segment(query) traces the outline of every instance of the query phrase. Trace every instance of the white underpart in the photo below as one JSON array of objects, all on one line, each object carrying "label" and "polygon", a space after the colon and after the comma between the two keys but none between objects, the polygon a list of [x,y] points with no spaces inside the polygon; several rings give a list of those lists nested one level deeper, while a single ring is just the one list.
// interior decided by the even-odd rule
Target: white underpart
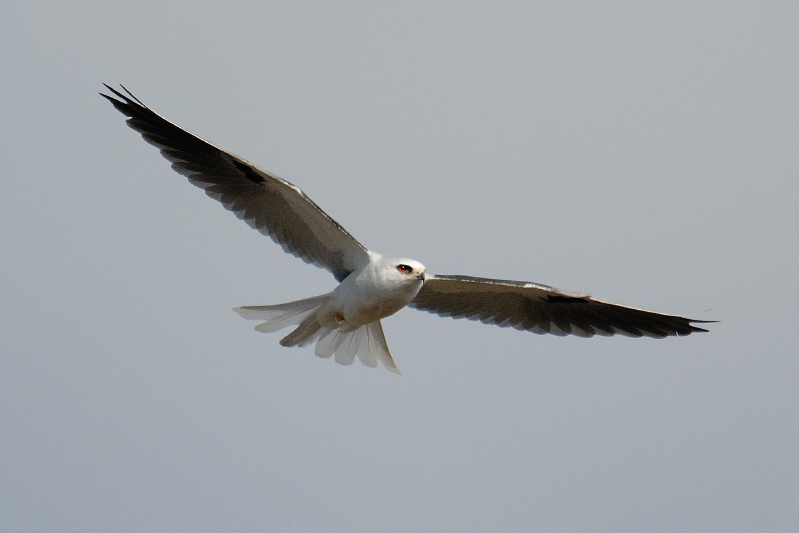
[{"label": "white underpart", "polygon": [[[334,356],[336,362],[343,365],[351,365],[357,357],[365,366],[376,367],[378,362],[392,372],[400,373],[388,349],[380,320],[394,313],[406,305],[415,297],[422,285],[423,265],[413,260],[392,258],[369,252],[369,262],[349,276],[331,293],[287,303],[268,306],[248,306],[233,309],[244,318],[264,321],[254,329],[267,333],[294,326],[295,330],[281,340],[283,346],[305,346],[316,342],[315,355],[324,358]],[[413,268],[413,273],[399,272],[397,264],[407,265]]]}]

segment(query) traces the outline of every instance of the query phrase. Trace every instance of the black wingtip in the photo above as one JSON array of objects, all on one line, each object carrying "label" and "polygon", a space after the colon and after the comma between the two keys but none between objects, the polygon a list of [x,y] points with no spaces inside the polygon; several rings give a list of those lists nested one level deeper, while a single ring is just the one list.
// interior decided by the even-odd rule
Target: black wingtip
[{"label": "black wingtip", "polygon": [[100,95],[110,101],[116,107],[120,110],[120,106],[126,105],[128,106],[132,105],[142,107],[140,108],[148,109],[146,105],[145,105],[122,84],[119,85],[126,94],[124,94],[106,83],[102,84],[115,96],[110,96],[101,92]]},{"label": "black wingtip", "polygon": [[709,330],[701,327],[694,326],[694,324],[711,324],[721,322],[716,320],[697,320],[689,319],[689,325],[692,329],[692,332],[709,332]]}]

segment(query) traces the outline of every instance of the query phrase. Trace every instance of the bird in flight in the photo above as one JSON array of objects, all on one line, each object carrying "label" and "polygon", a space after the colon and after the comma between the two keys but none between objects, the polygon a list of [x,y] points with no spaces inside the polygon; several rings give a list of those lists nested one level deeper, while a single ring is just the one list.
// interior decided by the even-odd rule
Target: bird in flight
[{"label": "bird in flight", "polygon": [[99,93],[127,118],[126,123],[172,163],[172,168],[255,229],[268,236],[287,252],[332,273],[338,283],[333,292],[296,301],[276,305],[240,307],[233,309],[244,318],[261,321],[255,330],[270,333],[293,325],[293,330],[279,342],[285,347],[315,345],[315,355],[325,358],[334,357],[339,364],[351,365],[356,357],[366,366],[375,367],[378,362],[392,372],[400,373],[388,349],[380,321],[407,306],[446,317],[463,318],[540,334],[575,335],[584,337],[620,335],[661,338],[708,331],[692,324],[710,322],[652,312],[597,300],[587,295],[568,293],[538,283],[492,279],[460,275],[435,275],[427,272],[424,265],[412,259],[384,255],[366,248],[296,186],[192,134],[149,109],[123,86],[124,94],[104,83],[112,95]]}]

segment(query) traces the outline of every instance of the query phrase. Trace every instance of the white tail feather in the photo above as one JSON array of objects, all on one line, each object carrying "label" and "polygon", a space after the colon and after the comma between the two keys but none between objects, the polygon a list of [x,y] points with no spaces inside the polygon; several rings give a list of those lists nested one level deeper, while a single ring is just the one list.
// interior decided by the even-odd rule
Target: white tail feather
[{"label": "white tail feather", "polygon": [[320,335],[324,333],[315,313],[312,313],[300,323],[297,328],[282,339],[279,344],[286,347],[297,346],[303,347],[311,344],[318,339]]},{"label": "white tail feather", "polygon": [[255,328],[260,332],[273,332],[291,326],[301,324],[308,316],[329,299],[329,294],[319,296],[282,304],[267,306],[245,306],[232,309],[245,319],[254,320],[263,320],[266,321]]},{"label": "white tail feather", "polygon": [[271,319],[256,326],[255,329],[260,332],[265,333],[270,333],[275,332],[290,326],[298,325],[314,312],[315,312],[315,308],[290,315],[282,315],[273,319]]},{"label": "white tail feather", "polygon": [[395,363],[389,351],[380,321],[376,321],[366,325],[367,341],[368,350],[363,350],[359,352],[359,356],[363,364],[370,366],[376,366],[372,361],[370,365],[364,358],[366,355],[361,356],[361,352],[367,352],[370,359],[376,358],[381,363],[390,371],[399,374],[401,373]]},{"label": "white tail feather", "polygon": [[355,358],[359,348],[359,342],[362,340],[365,329],[366,328],[362,327],[347,334],[345,339],[341,342],[335,352],[335,359],[337,363],[348,366],[353,364]]},{"label": "white tail feather", "polygon": [[315,355],[322,358],[330,358],[347,335],[346,333],[342,333],[340,329],[332,329],[324,328],[322,333],[316,345],[315,351]]},{"label": "white tail feather", "polygon": [[360,327],[353,331],[344,332],[336,327],[322,326],[318,320],[316,314],[320,307],[329,300],[330,294],[323,295],[287,303],[268,306],[245,306],[232,309],[245,319],[265,321],[254,328],[259,332],[270,333],[291,326],[298,326],[295,330],[281,340],[280,344],[284,346],[307,346],[316,341],[315,355],[328,359],[335,354],[336,362],[343,365],[352,365],[356,356],[365,366],[376,367],[379,362],[391,372],[400,373],[390,354],[380,322],[376,321]]}]

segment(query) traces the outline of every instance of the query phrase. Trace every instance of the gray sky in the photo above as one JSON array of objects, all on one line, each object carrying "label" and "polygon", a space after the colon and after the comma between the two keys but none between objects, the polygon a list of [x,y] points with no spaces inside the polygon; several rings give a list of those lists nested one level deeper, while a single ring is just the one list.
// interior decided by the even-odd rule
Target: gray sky
[{"label": "gray sky", "polygon": [[[3,190],[0,196],[0,526],[7,531],[750,531],[796,531],[799,526],[799,364],[797,356],[799,137],[799,4],[792,2],[709,2],[687,7],[633,3],[408,4],[402,8],[363,4],[233,2],[211,9],[156,3],[40,5],[18,2],[0,18]],[[261,335],[229,309],[237,305],[279,303],[332,290],[333,277],[290,256],[187,183],[97,95],[102,82],[122,83],[165,117],[297,184],[369,248],[420,259],[431,272],[530,280],[638,307],[720,321],[706,334],[668,340],[545,337],[405,310],[384,321],[388,341],[403,376],[319,359],[309,350],[280,348],[279,334]]]}]

